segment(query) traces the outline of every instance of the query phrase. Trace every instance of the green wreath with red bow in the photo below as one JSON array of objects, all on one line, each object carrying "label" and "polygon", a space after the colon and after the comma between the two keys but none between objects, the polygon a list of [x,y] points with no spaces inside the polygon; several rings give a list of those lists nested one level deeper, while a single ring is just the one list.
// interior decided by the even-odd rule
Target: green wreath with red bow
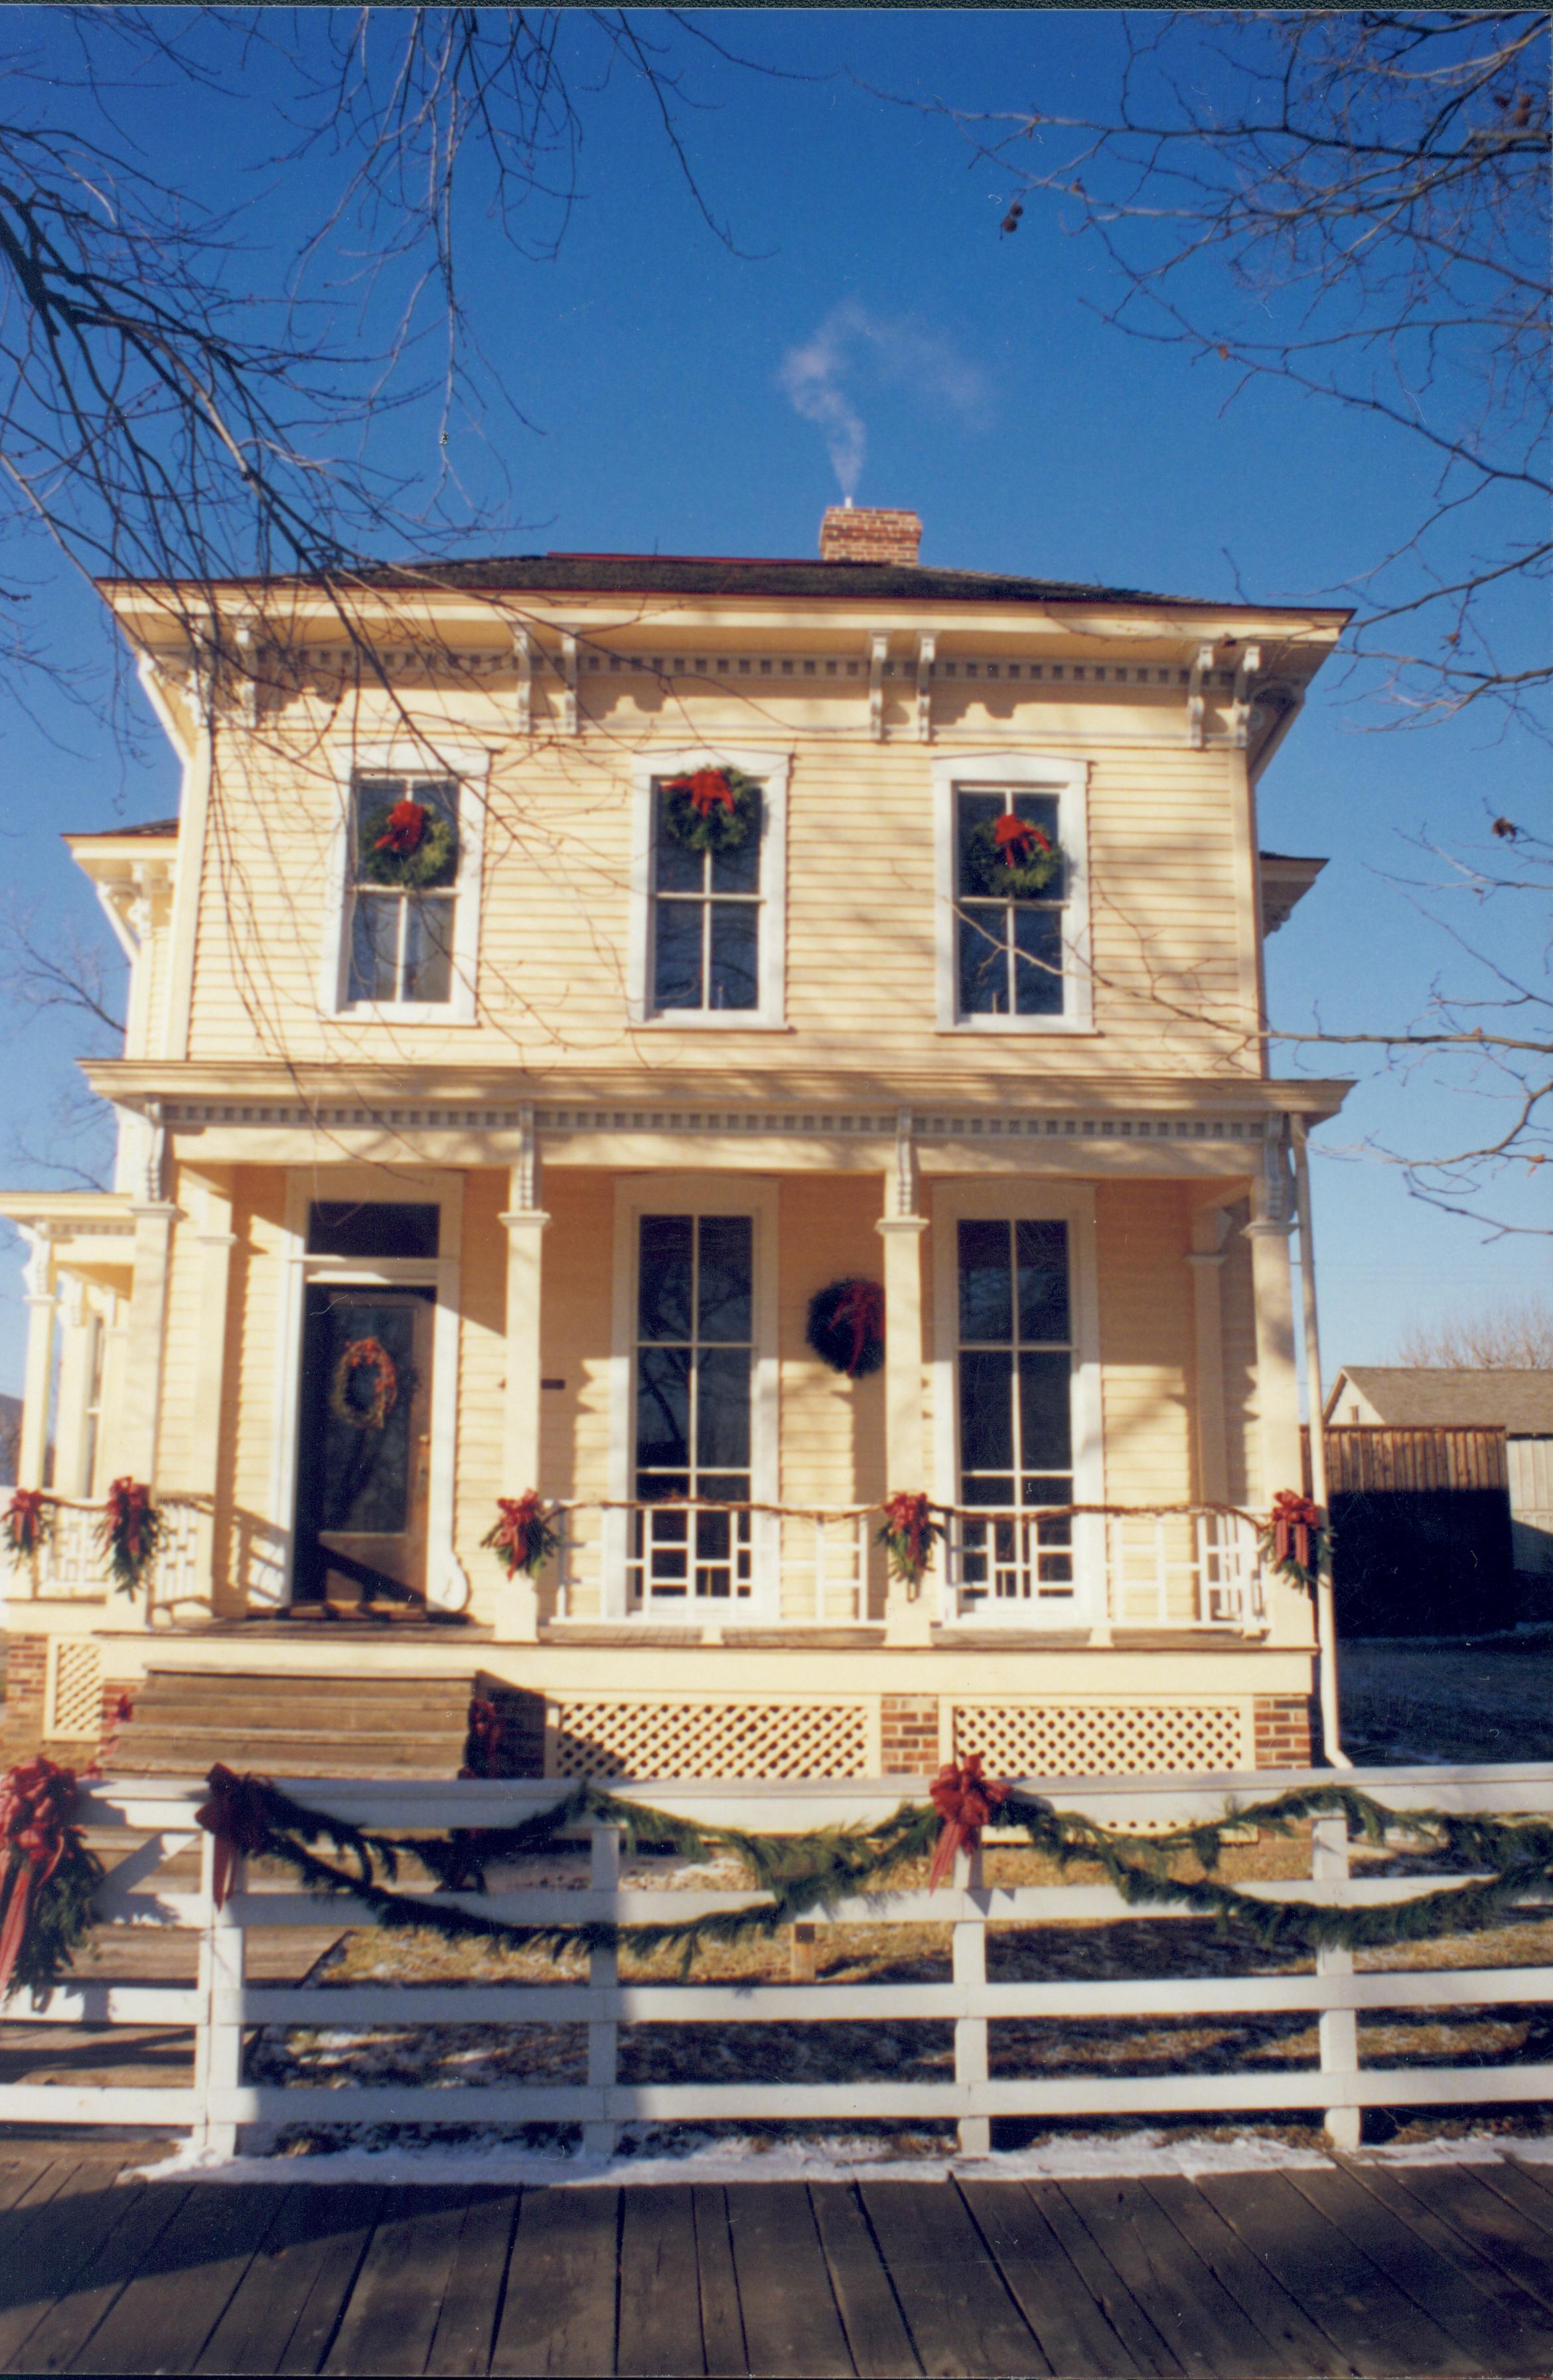
[{"label": "green wreath with red bow", "polygon": [[670,781],[662,788],[663,820],[672,838],[691,851],[720,853],[739,849],[759,824],[759,787],[756,781],[738,769],[708,767]]},{"label": "green wreath with red bow", "polygon": [[1047,891],[1064,867],[1064,853],[1052,837],[1039,825],[1010,811],[976,828],[969,837],[966,856],[966,893],[983,897],[1032,897]]},{"label": "green wreath with red bow", "polygon": [[[382,1431],[399,1397],[399,1375],[392,1355],[375,1336],[347,1342],[334,1366],[329,1390],[329,1408],[335,1419],[358,1431]],[[371,1397],[366,1404],[354,1402],[351,1391],[358,1371],[369,1371],[371,1376]]]},{"label": "green wreath with red bow", "polygon": [[358,866],[360,878],[374,884],[418,891],[439,889],[450,885],[457,869],[457,837],[452,821],[438,808],[407,796],[393,802],[383,801],[361,807],[358,836]]}]

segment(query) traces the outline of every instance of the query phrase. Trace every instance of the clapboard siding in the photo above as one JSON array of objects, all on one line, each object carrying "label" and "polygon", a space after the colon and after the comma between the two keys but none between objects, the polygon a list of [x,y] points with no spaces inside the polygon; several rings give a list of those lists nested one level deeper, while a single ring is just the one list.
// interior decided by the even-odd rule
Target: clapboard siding
[{"label": "clapboard siding", "polygon": [[1102,1401],[1108,1501],[1172,1503],[1187,1500],[1191,1476],[1189,1399],[1192,1358],[1190,1272],[1184,1261],[1191,1242],[1183,1188],[1173,1184],[1101,1183],[1096,1197]]}]

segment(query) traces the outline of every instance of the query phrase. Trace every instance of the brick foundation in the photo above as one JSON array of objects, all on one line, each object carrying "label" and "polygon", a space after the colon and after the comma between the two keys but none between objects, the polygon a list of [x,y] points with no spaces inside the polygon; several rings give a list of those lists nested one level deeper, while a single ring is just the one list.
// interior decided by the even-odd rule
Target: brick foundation
[{"label": "brick foundation", "polygon": [[1257,1696],[1254,1706],[1255,1762],[1258,1768],[1308,1768],[1313,1763],[1313,1713],[1311,1698],[1301,1696]]},{"label": "brick foundation", "polygon": [[937,1695],[885,1695],[881,1702],[882,1771],[887,1775],[920,1776],[936,1772],[940,1765],[939,1706]]},{"label": "brick foundation", "polygon": [[40,1750],[43,1739],[48,1639],[44,1635],[12,1635],[8,1638],[4,1710],[0,1719],[0,1749],[7,1765],[31,1756]]}]

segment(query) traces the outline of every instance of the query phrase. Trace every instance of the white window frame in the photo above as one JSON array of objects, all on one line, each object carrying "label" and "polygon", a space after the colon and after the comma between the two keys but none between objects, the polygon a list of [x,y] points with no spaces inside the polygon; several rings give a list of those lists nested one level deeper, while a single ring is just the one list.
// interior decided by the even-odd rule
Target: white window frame
[{"label": "white window frame", "polygon": [[[963,1219],[1062,1220],[1068,1225],[1070,1319],[1073,1358],[1073,1501],[1103,1505],[1105,1480],[1098,1283],[1096,1192],[1093,1184],[1051,1182],[1030,1176],[1002,1175],[938,1184],[932,1193],[934,1332],[932,1375],[935,1497],[947,1506],[959,1504],[959,1318],[958,1223]],[[1104,1517],[1082,1514],[1074,1523],[1075,1591],[1072,1606],[1009,1605],[998,1609],[985,1597],[976,1598],[974,1624],[1030,1631],[1083,1627],[1103,1633],[1107,1616],[1106,1547]],[[952,1590],[945,1582],[943,1619],[951,1624],[959,1617]]]},{"label": "white window frame", "polygon": [[[430,1285],[434,1291],[430,1465],[428,1482],[426,1597],[429,1605],[443,1611],[462,1612],[470,1603],[470,1584],[454,1548],[457,1439],[464,1175],[449,1171],[390,1171],[380,1166],[344,1165],[292,1170],[287,1178],[285,1232],[279,1257],[283,1279],[272,1463],[271,1510],[279,1555],[262,1592],[249,1594],[253,1609],[289,1605],[294,1596],[298,1439],[306,1291],[310,1282],[388,1287]],[[309,1206],[332,1199],[362,1203],[434,1203],[440,1209],[439,1253],[436,1258],[346,1258],[308,1254]]]},{"label": "white window frame", "polygon": [[[477,1023],[477,978],[484,840],[491,753],[477,746],[444,744],[429,736],[425,744],[397,741],[358,744],[335,762],[335,820],[329,855],[324,941],[321,963],[320,1005],[322,1014],[355,1023],[471,1025]],[[431,779],[443,775],[455,781],[459,857],[451,892],[455,909],[450,998],[445,1002],[352,1002],[348,998],[354,788],[358,778],[378,776]]]},{"label": "white window frame", "polygon": [[[932,768],[934,792],[936,953],[938,1029],[964,1034],[1062,1035],[1094,1031],[1088,888],[1087,806],[1089,762],[1074,757],[1034,752],[978,751],[936,759]],[[1067,893],[1062,929],[1064,1009],[1061,1015],[961,1015],[958,1011],[957,930],[955,887],[955,791],[1038,791],[1058,796],[1059,840],[1067,860]]]},{"label": "white window frame", "polygon": [[[651,1031],[691,1032],[785,1029],[787,853],[787,802],[791,753],[730,745],[705,745],[638,754],[633,771],[631,905],[628,969],[628,1011],[631,1023]],[[761,783],[764,813],[760,865],[758,937],[758,1006],[749,1011],[654,1010],[652,1000],[653,783],[704,769],[734,767]]]},{"label": "white window frame", "polygon": [[[754,1296],[751,1393],[751,1501],[774,1506],[780,1494],[779,1183],[768,1177],[735,1174],[661,1173],[618,1178],[615,1186],[613,1324],[610,1396],[610,1494],[623,1503],[633,1496],[639,1220],[646,1213],[732,1214],[752,1216]],[[629,1614],[631,1619],[668,1625],[762,1624],[780,1615],[779,1542],[772,1514],[754,1515],[751,1593],[746,1601],[720,1603],[715,1612],[688,1595],[679,1609]],[[629,1513],[618,1510],[605,1514],[602,1619],[627,1617],[626,1567]]]}]

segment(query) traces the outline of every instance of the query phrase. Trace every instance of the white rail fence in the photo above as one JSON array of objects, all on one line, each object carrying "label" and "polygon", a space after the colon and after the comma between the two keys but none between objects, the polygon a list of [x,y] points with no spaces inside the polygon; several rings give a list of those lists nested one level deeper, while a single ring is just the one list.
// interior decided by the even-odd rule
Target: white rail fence
[{"label": "white rail fence", "polygon": [[[1365,2065],[1360,2061],[1359,2016],[1387,2010],[1526,2007],[1553,2001],[1553,1966],[1355,1972],[1350,1952],[1320,1951],[1313,1973],[989,1982],[988,1927],[1138,1919],[1108,1884],[987,1888],[977,1860],[962,1853],[952,1888],[863,1897],[811,1916],[817,1925],[949,1925],[952,1941],[952,1978],[944,1983],[623,1984],[614,1951],[591,1952],[587,1980],[493,1985],[285,1985],[250,1982],[244,1972],[249,1930],[371,1923],[364,1906],[245,1879],[218,1913],[212,1899],[212,1844],[192,1823],[199,1794],[182,1780],[91,1787],[88,1822],[137,1841],[113,1870],[98,1903],[101,1918],[125,1926],[190,1929],[199,1937],[199,1979],[190,1986],[71,1981],[40,2009],[20,1994],[6,2009],[11,2025],[188,2028],[193,2041],[193,2079],[181,2086],[16,2082],[0,2086],[0,2122],[185,2127],[218,2154],[233,2151],[243,2125],[580,2125],[586,2150],[609,2153],[624,2122],[950,2120],[964,2155],[987,2154],[993,2118],[1149,2117],[1319,2109],[1337,2145],[1356,2145],[1363,2107],[1455,2107],[1553,2099],[1553,2064]],[[587,2081],[564,2083],[258,2084],[244,2081],[245,2036],[260,2026],[355,2027],[587,2025]],[[943,2022],[953,2022],[953,2079],[642,2083],[619,2079],[622,2026]],[[1072,2066],[1010,2077],[989,2073],[989,2026],[1002,2021],[1264,2016],[1282,2010],[1318,2018],[1318,2063],[1304,2068],[1116,2074]],[[591,1828],[589,1885],[453,1896],[462,1904],[516,1923],[649,1922],[747,1904],[757,1893],[623,1886],[618,1829]],[[365,1825],[425,1829],[509,1825],[555,1803],[567,1788],[552,1782],[471,1782],[412,1787],[309,1780],[298,1791],[309,1804]],[[884,1816],[899,1803],[899,1780],[867,1783],[758,1786],[700,1781],[623,1789],[631,1798],[685,1815],[777,1831]],[[1155,1828],[1222,1814],[1229,1793],[1246,1800],[1296,1783],[1332,1781],[1328,1772],[1149,1782],[1032,1780],[1029,1788],[1110,1825]],[[1547,1815],[1553,1812],[1553,1767],[1371,1771],[1346,1779],[1394,1808]],[[1354,1875],[1341,1817],[1316,1821],[1310,1879],[1244,1887],[1249,1893],[1362,1907],[1411,1898],[1441,1879]],[[198,1890],[160,1888],[155,1871],[194,1843],[203,1854]],[[1180,1906],[1147,1912],[1168,1920],[1191,1914]]]}]

